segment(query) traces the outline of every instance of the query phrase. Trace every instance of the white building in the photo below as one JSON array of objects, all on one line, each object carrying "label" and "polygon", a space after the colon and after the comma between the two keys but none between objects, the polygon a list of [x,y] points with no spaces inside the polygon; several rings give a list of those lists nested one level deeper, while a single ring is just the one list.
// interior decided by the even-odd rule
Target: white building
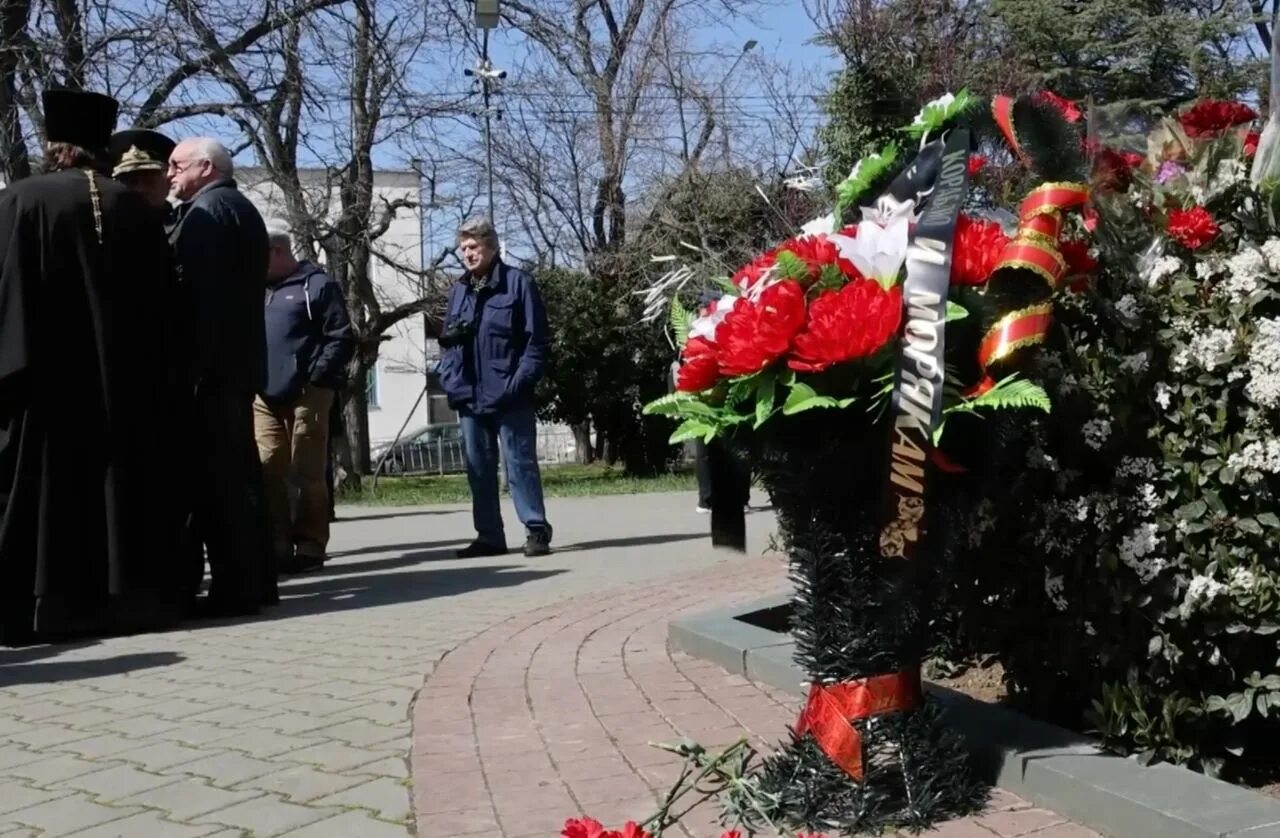
[{"label": "white building", "polygon": [[[423,318],[415,315],[398,323],[381,346],[379,357],[368,382],[370,443],[374,447],[391,441],[403,427],[406,434],[431,426],[456,422],[456,415],[448,408],[434,375],[428,375],[439,359],[439,347],[434,339],[426,339]],[[424,229],[419,208],[399,209],[386,232],[377,241],[376,247],[382,258],[373,258],[369,275],[385,309],[420,298],[422,290],[416,272],[423,263],[423,242],[444,242],[454,231]],[[265,218],[286,218],[280,192],[264,169],[238,166],[235,177],[242,191],[253,201]],[[375,205],[400,200],[419,201],[419,177],[414,171],[377,171],[374,179]],[[542,460],[560,462],[574,459],[573,439],[567,428],[549,425],[539,427],[539,453]],[[303,187],[314,194],[316,205],[323,200],[328,174],[322,168],[299,171]],[[428,398],[419,399],[426,384]]]},{"label": "white building", "polygon": [[[406,432],[457,420],[437,391],[431,399],[418,400],[428,379],[426,373],[437,362],[440,350],[434,340],[425,340],[423,319],[417,316],[405,319],[394,327],[390,340],[384,342],[368,383],[370,440],[373,445],[390,441],[407,422]],[[419,279],[415,274],[399,270],[396,265],[415,272],[422,264],[423,231],[418,208],[399,209],[389,228],[377,242],[378,251],[387,259],[371,259],[371,279],[386,309],[419,297]],[[238,185],[266,217],[287,218],[279,191],[265,170],[254,167],[240,167],[236,173]],[[380,171],[375,174],[375,202],[418,199],[419,179],[413,171]],[[328,174],[322,168],[299,172],[304,188],[315,195],[316,204],[323,200]]]}]

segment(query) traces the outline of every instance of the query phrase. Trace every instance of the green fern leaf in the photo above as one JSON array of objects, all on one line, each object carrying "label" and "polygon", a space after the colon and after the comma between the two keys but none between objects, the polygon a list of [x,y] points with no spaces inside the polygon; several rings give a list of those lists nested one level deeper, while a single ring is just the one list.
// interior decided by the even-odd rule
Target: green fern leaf
[{"label": "green fern leaf", "polygon": [[694,318],[691,312],[686,309],[678,297],[673,297],[671,302],[670,317],[670,322],[675,342],[678,347],[683,348],[687,342],[692,322]]}]

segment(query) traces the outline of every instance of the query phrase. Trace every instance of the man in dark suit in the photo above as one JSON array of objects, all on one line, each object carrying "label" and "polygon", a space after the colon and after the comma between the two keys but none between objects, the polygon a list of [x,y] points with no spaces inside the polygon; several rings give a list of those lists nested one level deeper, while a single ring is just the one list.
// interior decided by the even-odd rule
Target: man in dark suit
[{"label": "man in dark suit", "polygon": [[[254,439],[253,400],[266,382],[266,349],[262,295],[266,282],[269,254],[268,236],[262,216],[236,186],[230,153],[216,140],[198,138],[181,141],[170,155],[167,173],[173,196],[181,200],[170,235],[180,282],[187,287],[194,318],[192,373],[197,434],[194,447],[197,493],[194,524],[197,541],[204,544],[211,572],[210,592],[201,609],[214,616],[253,614],[263,605],[278,601],[276,567],[270,546],[263,477]],[[204,571],[201,559],[199,575],[192,574],[197,584]]]}]

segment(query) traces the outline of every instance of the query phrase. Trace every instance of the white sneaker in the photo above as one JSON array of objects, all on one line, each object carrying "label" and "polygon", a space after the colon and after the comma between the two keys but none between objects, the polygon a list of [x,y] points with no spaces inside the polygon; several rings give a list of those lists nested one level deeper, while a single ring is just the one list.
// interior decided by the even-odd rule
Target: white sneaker
[{"label": "white sneaker", "polygon": [[696,508],[696,512],[699,514],[709,514],[711,511],[709,507],[698,505]]}]

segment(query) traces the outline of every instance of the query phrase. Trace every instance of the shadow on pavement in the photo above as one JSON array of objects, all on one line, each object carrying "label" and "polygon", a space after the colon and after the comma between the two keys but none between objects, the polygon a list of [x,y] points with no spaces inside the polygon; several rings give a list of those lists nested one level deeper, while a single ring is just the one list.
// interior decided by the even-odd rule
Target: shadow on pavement
[{"label": "shadow on pavement", "polygon": [[467,542],[467,538],[459,536],[459,538],[435,541],[399,544],[378,544],[330,553],[330,558],[342,558],[381,553],[392,553],[410,551],[425,551],[433,548],[453,546],[463,547]]},{"label": "shadow on pavement", "polygon": [[[427,550],[415,552],[408,552],[395,557],[350,562],[330,563],[325,565],[323,570],[307,574],[289,577],[290,581],[308,581],[315,578],[389,570],[397,568],[410,567],[429,562],[456,560],[455,550]],[[442,542],[444,545],[457,542]],[[403,545],[408,548],[413,545]]]},{"label": "shadow on pavement", "polygon": [[65,652],[96,646],[101,641],[94,639],[73,641],[65,642],[36,641],[33,645],[10,648],[0,647],[0,673],[7,667],[14,664],[23,664],[42,659],[56,656]]},{"label": "shadow on pavement", "polygon": [[580,542],[559,547],[552,547],[556,553],[561,553],[638,546],[655,545],[710,538],[710,530],[692,533],[664,534],[628,537]]},{"label": "shadow on pavement", "polygon": [[470,591],[514,586],[562,574],[566,570],[527,570],[515,565],[498,565],[388,573],[371,573],[356,577],[296,577],[281,584],[281,604],[264,609],[262,614],[253,617],[206,620],[191,623],[184,626],[193,629],[248,623],[270,622],[275,620],[426,600],[438,597],[459,595]]},{"label": "shadow on pavement", "polygon": [[341,522],[386,520],[407,517],[456,514],[466,510],[450,509],[427,509],[407,507],[402,511],[362,514],[352,514],[340,511],[336,520]]},{"label": "shadow on pavement", "polygon": [[[23,684],[56,683],[116,675],[139,670],[173,665],[185,660],[185,656],[175,652],[156,652],[123,655],[95,660],[73,661],[51,661],[10,666],[8,660],[1,661],[7,665],[0,667],[0,688]],[[56,654],[88,643],[56,647],[52,654]]]}]

